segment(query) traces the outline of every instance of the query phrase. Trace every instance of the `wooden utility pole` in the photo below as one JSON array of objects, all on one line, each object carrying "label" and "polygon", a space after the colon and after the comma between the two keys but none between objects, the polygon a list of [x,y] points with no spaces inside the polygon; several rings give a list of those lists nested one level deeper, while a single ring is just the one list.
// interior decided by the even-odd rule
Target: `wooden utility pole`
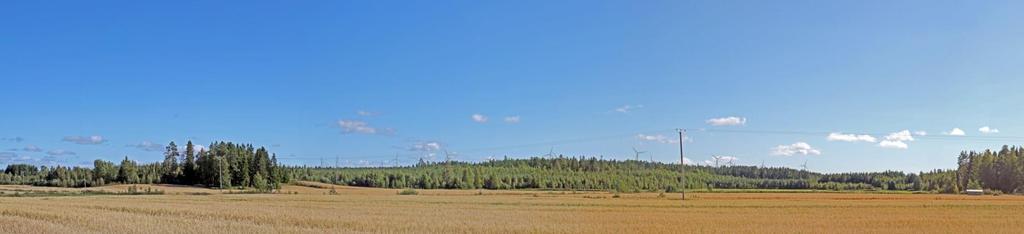
[{"label": "wooden utility pole", "polygon": [[682,200],[685,200],[686,177],[685,176],[685,160],[683,148],[684,141],[685,129],[679,128],[681,129],[677,129],[679,136],[680,163],[681,181],[682,188],[680,189],[682,197]]}]

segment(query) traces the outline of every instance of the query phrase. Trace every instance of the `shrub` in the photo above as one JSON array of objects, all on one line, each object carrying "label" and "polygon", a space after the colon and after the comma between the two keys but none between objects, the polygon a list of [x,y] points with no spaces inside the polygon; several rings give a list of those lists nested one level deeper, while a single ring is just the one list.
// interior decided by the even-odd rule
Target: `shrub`
[{"label": "shrub", "polygon": [[418,195],[418,192],[416,190],[412,189],[404,189],[399,192],[398,191],[398,195]]}]

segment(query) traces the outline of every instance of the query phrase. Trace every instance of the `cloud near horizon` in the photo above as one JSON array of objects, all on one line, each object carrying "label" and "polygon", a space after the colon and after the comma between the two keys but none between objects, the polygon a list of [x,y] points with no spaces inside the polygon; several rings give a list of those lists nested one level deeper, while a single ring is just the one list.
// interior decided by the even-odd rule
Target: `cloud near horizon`
[{"label": "cloud near horizon", "polygon": [[706,123],[713,126],[733,126],[744,125],[747,121],[747,119],[743,117],[730,116],[728,117],[714,118],[706,120]]},{"label": "cloud near horizon", "polygon": [[999,133],[999,130],[988,126],[984,126],[978,129],[978,131],[982,133],[989,134]]},{"label": "cloud near horizon", "polygon": [[51,156],[57,156],[72,155],[76,155],[76,153],[71,151],[63,150],[51,150],[45,153]]},{"label": "cloud near horizon", "polygon": [[62,139],[62,141],[85,145],[96,145],[104,143],[108,141],[101,136],[95,135],[93,136],[67,136]]},{"label": "cloud near horizon", "polygon": [[798,142],[788,145],[779,145],[773,148],[772,155],[788,156],[797,155],[820,155],[821,151],[813,148],[812,146],[805,142]]},{"label": "cloud near horizon", "polygon": [[160,144],[153,143],[149,141],[143,141],[143,142],[136,144],[130,144],[125,146],[127,147],[131,147],[146,151],[154,152],[155,151],[160,151],[165,150],[164,146]]},{"label": "cloud near horizon", "polygon": [[953,128],[953,129],[947,132],[943,132],[943,134],[951,136],[965,136],[966,134],[962,129],[958,128]]},{"label": "cloud near horizon", "polygon": [[665,144],[673,144],[678,143],[678,140],[674,138],[659,134],[655,135],[637,134],[635,137],[640,140]]}]

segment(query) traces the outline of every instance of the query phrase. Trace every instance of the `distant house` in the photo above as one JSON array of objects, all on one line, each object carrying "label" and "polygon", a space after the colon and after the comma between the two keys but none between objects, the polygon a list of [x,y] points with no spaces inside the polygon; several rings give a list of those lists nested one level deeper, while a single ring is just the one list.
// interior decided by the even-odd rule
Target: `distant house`
[{"label": "distant house", "polygon": [[968,195],[983,195],[984,193],[985,192],[981,189],[968,189],[964,192]]}]

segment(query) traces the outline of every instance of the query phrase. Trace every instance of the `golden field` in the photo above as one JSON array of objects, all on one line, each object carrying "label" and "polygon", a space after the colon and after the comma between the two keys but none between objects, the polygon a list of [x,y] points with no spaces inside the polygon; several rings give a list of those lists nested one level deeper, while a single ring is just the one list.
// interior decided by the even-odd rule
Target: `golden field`
[{"label": "golden field", "polygon": [[[1020,233],[1024,228],[1024,196],[981,196],[901,194],[783,193],[689,193],[684,206],[677,194],[667,194],[663,198],[656,193],[622,194],[617,198],[606,192],[572,193],[536,191],[419,190],[419,195],[397,195],[398,190],[345,187],[336,187],[337,195],[328,195],[329,189],[292,185],[283,187],[283,194],[223,194],[222,191],[191,187],[150,185],[164,191],[166,195],[115,195],[28,197],[0,197],[0,233],[491,233],[873,233],[968,232]],[[82,189],[44,188],[25,186],[0,186],[0,192],[39,190],[75,191]],[[91,189],[122,191],[128,186],[118,185]]]}]

